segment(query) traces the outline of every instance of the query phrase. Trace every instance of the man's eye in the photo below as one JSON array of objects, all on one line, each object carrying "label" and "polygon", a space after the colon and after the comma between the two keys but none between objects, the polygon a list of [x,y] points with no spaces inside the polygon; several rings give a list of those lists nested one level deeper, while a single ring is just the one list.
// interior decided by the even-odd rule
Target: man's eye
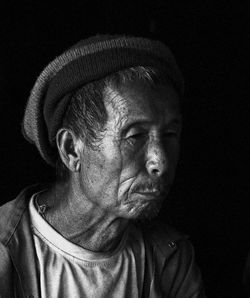
[{"label": "man's eye", "polygon": [[144,141],[145,135],[145,133],[141,132],[137,133],[131,134],[127,137],[128,142],[133,145],[137,144],[135,143],[140,143],[143,139]]},{"label": "man's eye", "polygon": [[135,133],[137,134],[130,135],[129,138],[136,139],[142,138],[144,135],[143,133]]}]

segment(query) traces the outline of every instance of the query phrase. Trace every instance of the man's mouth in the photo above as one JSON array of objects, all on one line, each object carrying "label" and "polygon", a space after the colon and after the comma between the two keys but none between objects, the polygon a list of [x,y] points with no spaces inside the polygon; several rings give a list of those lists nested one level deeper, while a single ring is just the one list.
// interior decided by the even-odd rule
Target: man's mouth
[{"label": "man's mouth", "polygon": [[164,191],[157,188],[158,189],[149,189],[137,190],[132,193],[132,196],[131,201],[138,200],[138,199],[143,202],[144,200],[145,204],[147,201],[153,201],[158,202],[162,200],[164,196],[165,192]]},{"label": "man's mouth", "polygon": [[160,190],[155,189],[151,190],[146,190],[134,192],[136,193],[147,196],[155,196],[157,197],[162,195],[162,192]]}]

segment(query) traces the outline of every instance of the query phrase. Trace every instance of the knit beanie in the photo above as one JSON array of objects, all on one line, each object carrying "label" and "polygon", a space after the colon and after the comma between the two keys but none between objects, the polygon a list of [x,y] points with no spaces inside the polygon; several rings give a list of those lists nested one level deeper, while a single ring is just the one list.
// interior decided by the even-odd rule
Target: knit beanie
[{"label": "knit beanie", "polygon": [[174,57],[168,47],[159,41],[138,37],[120,36],[102,35],[98,35],[81,41],[76,44],[54,59],[42,72],[38,78],[30,94],[26,107],[23,122],[22,131],[25,138],[30,142],[35,144],[41,155],[48,164],[55,166],[56,157],[57,153],[55,139],[56,134],[61,124],[69,103],[73,91],[91,82],[102,79],[111,74],[124,69],[137,66],[149,66],[163,69],[167,76],[170,78],[180,95],[182,95],[184,86],[183,79],[177,65]]}]

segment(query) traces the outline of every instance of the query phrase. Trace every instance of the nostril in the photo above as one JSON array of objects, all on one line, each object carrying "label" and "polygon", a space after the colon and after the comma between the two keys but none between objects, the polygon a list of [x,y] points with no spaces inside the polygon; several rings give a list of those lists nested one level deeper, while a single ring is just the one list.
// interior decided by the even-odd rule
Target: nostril
[{"label": "nostril", "polygon": [[155,168],[154,169],[153,168],[151,172],[153,173],[151,174],[157,175],[159,173],[159,169]]},{"label": "nostril", "polygon": [[148,168],[148,173],[153,176],[160,176],[161,172],[160,174],[160,169],[156,166],[154,165],[150,165],[152,166]]}]

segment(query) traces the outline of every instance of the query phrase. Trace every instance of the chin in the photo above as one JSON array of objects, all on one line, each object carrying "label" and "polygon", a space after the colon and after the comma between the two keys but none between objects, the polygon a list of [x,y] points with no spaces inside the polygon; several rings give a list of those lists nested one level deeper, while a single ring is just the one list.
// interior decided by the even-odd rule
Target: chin
[{"label": "chin", "polygon": [[153,206],[149,206],[149,207],[142,211],[136,219],[141,220],[151,220],[157,217],[159,213],[161,208],[161,204],[153,204]]},{"label": "chin", "polygon": [[137,204],[134,204],[133,207],[128,210],[127,211],[127,218],[135,220],[151,220],[158,216],[160,210],[162,205],[160,201],[152,201],[148,202],[141,203],[143,202],[141,202]]}]

